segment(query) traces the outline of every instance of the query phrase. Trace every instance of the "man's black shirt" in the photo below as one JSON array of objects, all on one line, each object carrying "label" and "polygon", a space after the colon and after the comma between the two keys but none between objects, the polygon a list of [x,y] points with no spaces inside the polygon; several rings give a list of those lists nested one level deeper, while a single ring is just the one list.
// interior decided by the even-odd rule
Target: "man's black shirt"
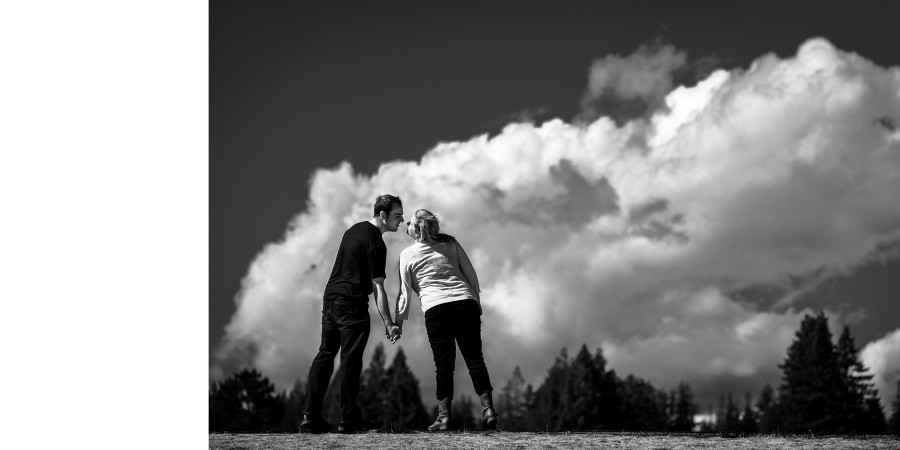
[{"label": "man's black shirt", "polygon": [[387,251],[380,230],[369,222],[365,221],[355,224],[344,233],[330,277],[325,290],[325,297],[338,296],[347,298],[358,297],[366,297],[373,292],[372,278],[385,278],[385,268]]}]

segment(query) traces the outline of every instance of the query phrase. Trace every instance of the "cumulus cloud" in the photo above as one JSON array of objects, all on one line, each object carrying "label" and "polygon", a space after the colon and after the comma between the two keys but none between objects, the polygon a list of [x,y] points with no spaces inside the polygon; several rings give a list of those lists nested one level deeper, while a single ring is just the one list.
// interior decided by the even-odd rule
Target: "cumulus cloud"
[{"label": "cumulus cloud", "polygon": [[879,340],[871,342],[864,347],[860,355],[864,364],[874,376],[873,381],[880,394],[882,405],[886,408],[888,417],[892,412],[891,400],[895,398],[898,382],[900,382],[900,328],[889,333]]},{"label": "cumulus cloud", "polygon": [[[314,173],[307,208],[294,218],[282,241],[266,246],[253,262],[237,299],[238,307],[216,356],[219,364],[252,363],[284,388],[305,375],[319,342],[321,297],[342,232],[352,224],[370,217],[374,196],[385,192],[402,196],[407,215],[425,206],[441,217],[444,229],[457,236],[472,258],[482,284],[484,354],[498,390],[517,364],[536,383],[562,347],[603,348],[615,370],[644,377],[664,388],[686,379],[699,392],[724,378],[776,382],[777,368],[804,312],[790,307],[798,286],[788,281],[802,274],[847,271],[900,233],[900,132],[883,124],[900,122],[900,68],[881,68],[861,57],[835,48],[825,39],[813,39],[803,44],[791,59],[766,54],[745,70],[717,71],[695,85],[673,88],[662,74],[684,62],[680,52],[664,48],[646,57],[664,62],[631,68],[648,72],[648,79],[626,80],[609,66],[623,63],[611,56],[593,70],[610,72],[592,83],[591,93],[612,89],[619,97],[662,101],[648,119],[618,122],[605,115],[584,126],[553,119],[540,125],[512,122],[498,136],[438,144],[419,160],[384,163],[372,177],[356,174],[348,163]],[[412,318],[401,341],[427,398],[434,392],[433,365],[421,317]],[[778,285],[779,308],[731,294],[749,286]],[[388,267],[396,267],[400,251],[412,242],[404,235],[387,233]],[[457,370],[457,387],[471,389],[465,370]],[[378,314],[373,312],[373,342],[380,338]],[[385,283],[390,296],[398,287],[395,275]]]},{"label": "cumulus cloud", "polygon": [[590,68],[587,90],[582,97],[582,118],[590,120],[602,115],[607,115],[618,123],[640,117],[659,108],[672,88],[676,71],[686,66],[688,56],[671,45],[658,45],[642,46],[632,54],[624,57],[617,55],[609,55],[594,62]]}]

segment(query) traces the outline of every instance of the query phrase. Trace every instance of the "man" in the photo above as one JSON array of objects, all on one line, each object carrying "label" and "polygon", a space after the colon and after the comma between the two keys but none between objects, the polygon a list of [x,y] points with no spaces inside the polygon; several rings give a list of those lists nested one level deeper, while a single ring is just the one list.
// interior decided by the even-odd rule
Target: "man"
[{"label": "man", "polygon": [[385,270],[387,249],[382,237],[384,232],[396,232],[403,221],[403,210],[401,200],[393,195],[382,195],[377,197],[374,206],[374,216],[369,220],[355,224],[344,233],[329,280],[325,288],[322,315],[322,334],[320,348],[311,365],[307,386],[307,402],[303,420],[300,427],[301,432],[318,433],[330,431],[333,426],[322,418],[323,402],[332,372],[335,357],[340,349],[343,375],[340,381],[342,415],[337,432],[350,433],[370,428],[363,419],[356,403],[360,388],[360,377],[363,364],[362,357],[370,331],[368,307],[368,296],[374,289],[376,306],[385,324],[387,336],[392,342],[399,338],[401,331],[392,320],[384,287]]}]

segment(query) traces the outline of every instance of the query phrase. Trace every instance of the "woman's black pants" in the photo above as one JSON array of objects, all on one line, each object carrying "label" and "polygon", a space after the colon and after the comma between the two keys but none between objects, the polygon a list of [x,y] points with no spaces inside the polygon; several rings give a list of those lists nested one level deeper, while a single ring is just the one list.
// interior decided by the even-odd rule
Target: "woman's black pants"
[{"label": "woman's black pants", "polygon": [[427,335],[432,349],[436,368],[437,400],[453,396],[453,379],[455,363],[456,347],[458,345],[469,371],[476,392],[479,396],[486,391],[492,391],[489,375],[483,358],[480,328],[480,307],[474,299],[445,303],[431,308],[425,313]]}]

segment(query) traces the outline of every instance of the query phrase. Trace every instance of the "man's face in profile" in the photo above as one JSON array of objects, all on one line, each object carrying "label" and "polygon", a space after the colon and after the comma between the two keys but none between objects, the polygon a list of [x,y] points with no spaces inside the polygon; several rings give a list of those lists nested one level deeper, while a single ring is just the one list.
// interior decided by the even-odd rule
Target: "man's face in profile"
[{"label": "man's face in profile", "polygon": [[403,222],[403,209],[401,205],[395,204],[390,212],[387,216],[385,223],[388,230],[392,232],[396,232],[399,228],[399,227]]}]

